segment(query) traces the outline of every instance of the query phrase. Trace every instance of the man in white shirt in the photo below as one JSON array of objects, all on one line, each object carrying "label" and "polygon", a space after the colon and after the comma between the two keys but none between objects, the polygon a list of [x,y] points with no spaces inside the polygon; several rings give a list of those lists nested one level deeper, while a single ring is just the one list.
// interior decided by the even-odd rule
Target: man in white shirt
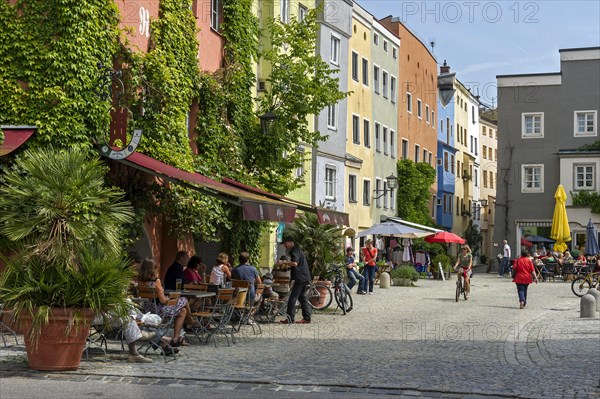
[{"label": "man in white shirt", "polygon": [[499,270],[499,277],[503,277],[504,273],[504,272],[507,268],[509,272],[509,277],[510,275],[510,264],[511,250],[509,245],[508,244],[507,240],[503,240],[503,257]]}]

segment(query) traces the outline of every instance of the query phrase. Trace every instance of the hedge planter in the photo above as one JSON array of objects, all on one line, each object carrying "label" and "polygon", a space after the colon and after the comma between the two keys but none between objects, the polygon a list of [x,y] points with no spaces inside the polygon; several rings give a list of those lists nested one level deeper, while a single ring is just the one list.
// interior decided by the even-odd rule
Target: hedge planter
[{"label": "hedge planter", "polygon": [[[28,315],[22,315],[20,319],[24,334],[25,344],[28,356],[29,367],[34,370],[53,371],[59,371],[76,370],[79,366],[89,332],[89,325],[94,315],[90,310],[86,309],[52,308],[49,323],[41,326],[37,341],[30,339],[30,331],[32,327],[32,318]],[[77,326],[72,325],[72,316],[77,310],[83,319]]]}]

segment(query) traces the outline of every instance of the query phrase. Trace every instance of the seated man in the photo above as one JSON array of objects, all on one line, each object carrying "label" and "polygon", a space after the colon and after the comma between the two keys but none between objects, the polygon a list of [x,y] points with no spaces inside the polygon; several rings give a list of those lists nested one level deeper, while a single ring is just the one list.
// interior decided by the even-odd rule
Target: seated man
[{"label": "seated man", "polygon": [[249,256],[250,256],[248,252],[242,252],[239,256],[238,260],[240,264],[232,270],[232,279],[243,280],[250,282],[247,295],[248,295],[248,303],[252,305],[255,303],[255,288],[256,284],[261,284],[262,282],[257,269],[253,266],[249,264]]},{"label": "seated man", "polygon": [[354,255],[354,249],[350,247],[346,249],[346,258],[345,263],[347,275],[350,280],[348,287],[350,291],[359,279],[359,282],[357,290],[357,294],[366,294],[365,281],[365,277],[359,273],[358,274],[356,261]]},{"label": "seated man", "polygon": [[179,251],[176,255],[174,263],[168,269],[164,279],[164,289],[169,290],[175,290],[177,281],[178,279],[182,285],[185,281],[184,270],[184,266],[188,264],[189,258],[189,254],[185,251]]}]

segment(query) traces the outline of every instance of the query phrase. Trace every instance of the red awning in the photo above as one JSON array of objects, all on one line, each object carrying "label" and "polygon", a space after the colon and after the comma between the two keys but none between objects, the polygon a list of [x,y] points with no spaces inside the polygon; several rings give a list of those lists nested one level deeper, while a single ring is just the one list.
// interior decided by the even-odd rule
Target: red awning
[{"label": "red awning", "polygon": [[8,154],[15,150],[28,140],[38,127],[32,126],[2,126],[1,128],[4,135],[4,141],[0,145],[0,157]]},{"label": "red awning", "polygon": [[309,212],[316,213],[320,224],[332,224],[349,226],[349,215],[343,212],[317,207],[310,204],[277,194],[265,191],[264,190],[252,187],[228,178],[224,178],[223,183],[261,195],[291,204],[297,207],[298,209]]},{"label": "red awning", "polygon": [[202,192],[205,194],[242,207],[245,220],[280,221],[290,223],[294,220],[296,207],[292,205],[251,192],[227,185],[209,178],[199,173],[188,172],[159,161],[138,152],[135,152],[128,157],[118,161],[151,174]]}]

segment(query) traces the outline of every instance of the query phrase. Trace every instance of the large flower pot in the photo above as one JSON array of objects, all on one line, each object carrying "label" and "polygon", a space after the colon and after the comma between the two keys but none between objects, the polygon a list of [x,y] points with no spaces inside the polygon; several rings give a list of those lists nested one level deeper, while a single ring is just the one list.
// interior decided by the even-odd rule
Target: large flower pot
[{"label": "large flower pot", "polygon": [[[94,314],[88,309],[52,308],[48,324],[42,325],[37,340],[29,336],[32,326],[32,318],[28,315],[21,315],[20,320],[23,328],[25,344],[28,356],[29,368],[36,370],[55,371],[76,370],[79,366],[81,358],[89,332],[89,324]],[[83,319],[78,325],[73,325],[72,315],[78,311]]]},{"label": "large flower pot", "polygon": [[324,306],[326,298],[326,294],[327,288],[323,287],[324,286],[330,287],[332,286],[332,282],[330,281],[324,280],[320,280],[315,284],[320,284],[324,285],[322,286],[317,286],[316,288],[320,295],[319,299],[315,298],[310,298],[309,300],[313,306],[318,307],[316,308],[321,308]]}]

